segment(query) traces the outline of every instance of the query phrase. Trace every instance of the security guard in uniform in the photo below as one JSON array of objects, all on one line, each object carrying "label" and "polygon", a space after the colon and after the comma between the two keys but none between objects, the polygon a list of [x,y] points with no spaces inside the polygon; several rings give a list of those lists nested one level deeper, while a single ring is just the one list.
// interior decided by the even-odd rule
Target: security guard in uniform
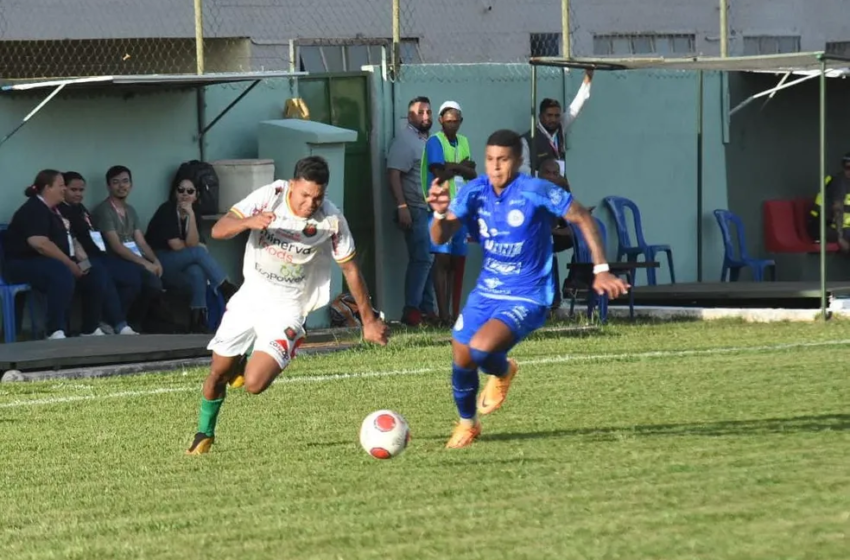
[{"label": "security guard in uniform", "polygon": [[[826,187],[825,191],[827,203],[826,209],[827,237],[827,242],[838,242],[843,252],[850,252],[850,152],[842,156],[842,173],[827,176],[825,180]],[[811,237],[817,241],[820,237],[820,213],[824,205],[819,193],[815,199],[808,221],[808,227]]]}]

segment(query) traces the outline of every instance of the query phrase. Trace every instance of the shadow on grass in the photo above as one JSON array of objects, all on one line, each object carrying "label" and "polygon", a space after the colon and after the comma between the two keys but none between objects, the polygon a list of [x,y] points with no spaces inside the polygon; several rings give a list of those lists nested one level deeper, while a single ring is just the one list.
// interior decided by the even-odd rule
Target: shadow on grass
[{"label": "shadow on grass", "polygon": [[570,430],[555,430],[535,432],[483,434],[480,440],[488,441],[579,437],[593,441],[609,441],[623,438],[685,436],[710,437],[767,435],[776,434],[850,430],[850,414],[831,414],[830,415],[808,416],[754,420],[730,421],[703,423],[645,425],[632,426],[589,428]]}]

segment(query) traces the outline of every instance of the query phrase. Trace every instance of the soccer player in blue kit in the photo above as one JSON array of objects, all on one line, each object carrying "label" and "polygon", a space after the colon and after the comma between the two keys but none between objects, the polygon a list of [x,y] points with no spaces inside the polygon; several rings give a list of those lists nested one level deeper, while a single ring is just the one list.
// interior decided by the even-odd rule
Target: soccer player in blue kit
[{"label": "soccer player in blue kit", "polygon": [[[502,406],[518,369],[516,361],[507,357],[507,353],[519,342],[544,325],[556,289],[552,275],[552,222],[561,217],[579,227],[590,249],[594,265],[593,290],[614,299],[627,291],[630,286],[610,273],[594,221],[587,210],[572,198],[571,194],[550,182],[519,173],[522,154],[521,136],[509,130],[498,130],[488,138],[485,154],[486,174],[466,184],[452,201],[447,189],[436,179],[429,190],[428,201],[435,213],[430,231],[432,242],[439,245],[447,242],[463,224],[482,247],[483,261],[478,280],[453,328],[452,387],[460,419],[447,444],[448,449],[470,446],[481,433],[481,422],[477,416],[492,413]],[[489,376],[488,382],[475,403],[479,387],[478,369]]]}]

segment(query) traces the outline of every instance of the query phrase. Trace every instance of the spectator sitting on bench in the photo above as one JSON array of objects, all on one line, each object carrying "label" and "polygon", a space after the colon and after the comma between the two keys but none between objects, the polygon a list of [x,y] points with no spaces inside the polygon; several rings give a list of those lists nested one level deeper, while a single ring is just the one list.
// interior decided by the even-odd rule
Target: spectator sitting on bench
[{"label": "spectator sitting on bench", "polygon": [[113,166],[106,172],[106,179],[109,196],[95,208],[92,214],[94,225],[104,238],[107,254],[115,258],[109,261],[112,273],[116,277],[135,274],[141,275],[142,293],[135,306],[140,312],[140,316],[136,318],[138,325],[143,324],[148,313],[160,299],[163,289],[161,279],[162,267],[155,254],[146,241],[141,229],[140,221],[134,208],[126,202],[133,186],[131,171],[123,166]]},{"label": "spectator sitting on bench", "polygon": [[208,333],[207,324],[208,313],[206,296],[208,283],[216,289],[227,302],[238,289],[227,280],[227,276],[206,249],[198,229],[198,220],[195,209],[198,199],[198,192],[192,181],[185,179],[181,181],[175,176],[169,196],[169,200],[161,205],[149,223],[146,233],[146,237],[163,267],[162,280],[166,289],[189,293],[191,297],[190,307],[192,332]]},{"label": "spectator sitting on bench", "polygon": [[96,261],[104,266],[110,278],[104,294],[104,317],[112,324],[102,323],[100,329],[109,334],[132,335],[139,334],[128,325],[126,319],[129,308],[141,291],[141,276],[133,265],[122,259],[107,256],[104,240],[100,232],[94,229],[91,215],[83,203],[84,194],[86,187],[85,179],[77,172],[70,171],[63,173],[64,182],[66,186],[64,200],[58,207],[61,214],[70,223],[71,233],[81,246],[92,262]]},{"label": "spectator sitting on bench", "polygon": [[[850,152],[842,156],[842,172],[827,176],[825,180],[826,209],[827,241],[832,243],[837,242],[844,253],[850,252]],[[820,212],[824,207],[819,193],[815,199],[814,205],[809,217],[808,226],[810,236],[816,241],[820,241]]]},{"label": "spectator sitting on bench", "polygon": [[24,191],[28,199],[15,213],[7,230],[4,247],[7,279],[15,283],[27,283],[47,296],[47,331],[49,339],[66,339],[67,320],[76,287],[81,290],[83,301],[82,336],[99,336],[104,334],[99,325],[104,304],[103,297],[110,278],[103,265],[96,261],[89,261],[83,248],[72,236],[69,221],[63,218],[57,207],[64,201],[65,184],[61,172],[48,169],[38,173],[32,185]]}]

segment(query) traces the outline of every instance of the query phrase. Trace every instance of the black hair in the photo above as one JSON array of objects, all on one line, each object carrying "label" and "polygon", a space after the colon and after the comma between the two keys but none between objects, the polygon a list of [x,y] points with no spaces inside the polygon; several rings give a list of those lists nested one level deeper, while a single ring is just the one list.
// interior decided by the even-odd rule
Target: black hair
[{"label": "black hair", "polygon": [[195,183],[191,178],[179,173],[179,170],[173,178],[169,194],[169,201],[176,202],[177,200],[177,189],[182,181],[189,181],[195,190],[196,199],[195,200],[194,205],[198,205],[200,202],[200,193],[198,188]]},{"label": "black hair", "polygon": [[33,181],[32,185],[26,188],[24,192],[25,196],[32,197],[41,194],[45,188],[52,185],[58,176],[62,174],[58,171],[53,169],[44,169],[39,172]]},{"label": "black hair", "polygon": [[542,114],[549,108],[561,108],[560,102],[556,100],[551,98],[545,98],[540,102],[539,107],[539,113]]},{"label": "black hair", "polygon": [[301,159],[296,163],[293,175],[293,179],[300,179],[315,183],[324,187],[329,183],[329,168],[326,160],[319,156],[310,156]]},{"label": "black hair", "polygon": [[411,109],[415,104],[420,103],[426,103],[430,105],[431,103],[429,98],[425,96],[419,96],[414,98],[410,101],[408,105],[408,109]]},{"label": "black hair", "polygon": [[66,185],[75,180],[79,180],[85,182],[86,182],[84,178],[80,173],[73,171],[68,171],[63,173],[62,173],[64,181]]},{"label": "black hair", "polygon": [[513,155],[518,158],[522,158],[522,146],[521,137],[514,131],[506,129],[502,129],[496,131],[489,136],[486,145],[510,148]]},{"label": "black hair", "polygon": [[116,165],[109,168],[106,173],[106,181],[108,185],[113,178],[123,173],[127,173],[132,182],[132,174],[129,168],[122,165]]}]

